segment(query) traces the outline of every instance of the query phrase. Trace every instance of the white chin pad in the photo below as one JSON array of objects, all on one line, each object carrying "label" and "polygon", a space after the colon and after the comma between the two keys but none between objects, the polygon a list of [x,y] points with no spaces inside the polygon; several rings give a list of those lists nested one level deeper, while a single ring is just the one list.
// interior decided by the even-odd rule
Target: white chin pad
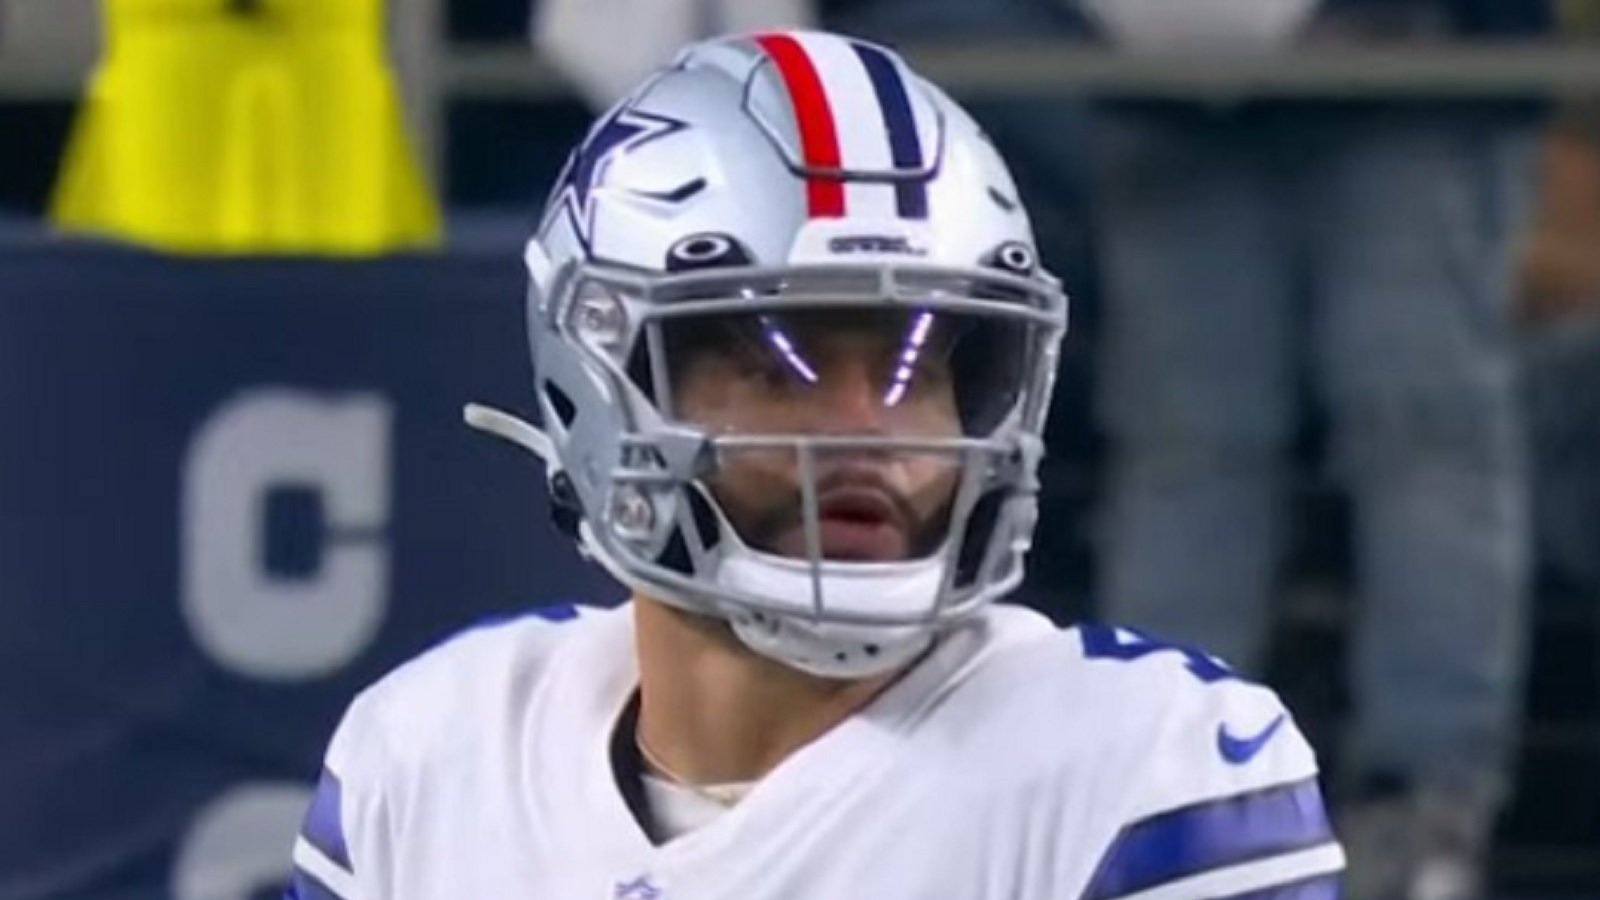
[{"label": "white chin pad", "polygon": [[811,618],[817,609],[814,588],[818,586],[824,615],[881,616],[901,621],[911,621],[930,617],[943,578],[945,554],[939,552],[925,559],[907,562],[867,563],[824,562],[814,585],[812,567],[808,561],[755,552],[728,555],[719,561],[713,578],[720,587],[761,598],[765,609],[779,614]]},{"label": "white chin pad", "polygon": [[[916,624],[874,625],[816,621],[812,572],[808,562],[752,552],[723,559],[715,575],[719,586],[765,600],[761,608],[731,603],[721,604],[721,612],[742,642],[755,651],[791,667],[823,678],[857,679],[885,673],[907,664],[930,645],[935,627],[931,621]],[[823,609],[829,614],[879,615],[909,621],[930,615],[944,575],[944,555],[939,553],[923,561],[888,563],[825,563],[820,582]]]},{"label": "white chin pad", "polygon": [[724,606],[723,613],[736,636],[751,650],[789,667],[818,677],[843,680],[856,680],[889,673],[911,662],[932,644],[935,633],[932,626],[873,626],[815,622],[807,619],[769,614],[741,606]]}]

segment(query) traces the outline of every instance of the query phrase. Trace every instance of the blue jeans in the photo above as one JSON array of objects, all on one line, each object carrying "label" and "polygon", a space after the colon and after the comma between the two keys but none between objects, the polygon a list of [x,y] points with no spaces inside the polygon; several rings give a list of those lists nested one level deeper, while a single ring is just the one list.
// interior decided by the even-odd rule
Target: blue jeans
[{"label": "blue jeans", "polygon": [[1355,630],[1352,681],[1357,709],[1349,751],[1355,767],[1501,792],[1520,709],[1529,553],[1526,472],[1511,306],[1513,257],[1532,192],[1532,129],[1498,127],[1463,111],[1289,110],[1230,115],[1172,110],[1109,111],[1095,122],[1095,184],[1104,326],[1101,408],[1112,451],[1101,608],[1109,619],[1201,645],[1247,671],[1259,670],[1287,522],[1285,448],[1295,428],[1301,384],[1309,380],[1329,415],[1332,466],[1351,499],[1356,576],[1363,607]]},{"label": "blue jeans", "polygon": [[1600,461],[1595,450],[1600,447],[1600,318],[1574,315],[1571,320],[1545,325],[1528,335],[1523,344],[1534,468],[1534,529],[1541,562],[1560,585],[1600,598]]}]

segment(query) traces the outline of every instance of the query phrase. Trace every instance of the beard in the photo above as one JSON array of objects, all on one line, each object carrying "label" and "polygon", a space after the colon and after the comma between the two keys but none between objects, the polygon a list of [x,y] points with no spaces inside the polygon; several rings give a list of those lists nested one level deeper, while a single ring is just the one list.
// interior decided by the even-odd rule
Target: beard
[{"label": "beard", "polygon": [[[917,499],[895,489],[880,476],[857,470],[845,470],[827,474],[817,482],[816,494],[823,558],[889,562],[924,558],[938,551],[947,537],[954,497],[947,483],[931,484],[924,493],[940,492],[949,495],[926,512],[920,511]],[[805,558],[805,505],[801,489],[788,486],[776,499],[757,508],[747,503],[735,510],[724,502],[725,510],[741,538],[755,550],[795,558]],[[870,508],[870,515],[859,514],[865,508]],[[843,515],[844,510],[854,511],[854,515]]]}]

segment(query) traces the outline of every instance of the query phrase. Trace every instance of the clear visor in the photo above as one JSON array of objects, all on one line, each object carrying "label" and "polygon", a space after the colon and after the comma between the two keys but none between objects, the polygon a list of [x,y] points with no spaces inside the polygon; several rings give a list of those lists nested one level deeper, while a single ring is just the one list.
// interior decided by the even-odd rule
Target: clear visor
[{"label": "clear visor", "polygon": [[968,312],[907,308],[820,308],[774,311],[730,311],[662,317],[649,322],[628,366],[629,375],[669,422],[693,424],[715,435],[784,435],[931,438],[986,438],[1015,410],[1026,390],[1036,342],[1027,321]]},{"label": "clear visor", "polygon": [[1042,420],[1043,383],[1054,366],[1053,351],[1065,325],[1065,298],[1046,280],[983,271],[881,267],[846,269],[830,267],[684,275],[652,279],[612,270],[584,270],[563,317],[572,333],[633,383],[667,422],[695,424],[715,434],[785,434],[981,438],[991,436],[1015,410],[1030,430]]},{"label": "clear visor", "polygon": [[[794,562],[811,589],[796,594],[760,585],[743,585],[747,597],[765,596],[770,607],[825,605],[831,614],[896,618],[925,616],[945,603],[934,596],[940,581],[965,594],[988,582],[979,574],[1008,561],[1011,541],[990,542],[1001,502],[1025,480],[1015,435],[1039,429],[1066,302],[1051,285],[1001,274],[875,270],[696,276],[639,284],[616,272],[580,285],[566,314],[569,327],[648,400],[650,415],[639,415],[629,444],[639,449],[614,477],[643,491],[668,490],[683,499],[672,516],[685,544],[661,555],[665,569],[698,577],[728,558],[717,537],[730,529],[746,547]],[[903,609],[826,597],[823,562],[905,563],[927,560],[932,583]],[[674,425],[708,436],[711,458],[686,471],[670,448]]]}]

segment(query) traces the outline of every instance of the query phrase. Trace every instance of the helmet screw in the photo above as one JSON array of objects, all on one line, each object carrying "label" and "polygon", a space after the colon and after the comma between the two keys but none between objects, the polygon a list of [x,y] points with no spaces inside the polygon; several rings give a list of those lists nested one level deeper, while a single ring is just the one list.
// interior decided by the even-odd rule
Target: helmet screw
[{"label": "helmet screw", "polygon": [[581,293],[575,301],[571,321],[574,331],[582,338],[601,346],[612,347],[620,345],[626,336],[627,318],[624,308],[618,299],[602,291],[591,289]]},{"label": "helmet screw", "polygon": [[631,486],[622,486],[617,489],[612,502],[612,516],[617,531],[622,537],[630,539],[643,539],[649,536],[654,527],[656,517],[653,504],[639,489]]}]

